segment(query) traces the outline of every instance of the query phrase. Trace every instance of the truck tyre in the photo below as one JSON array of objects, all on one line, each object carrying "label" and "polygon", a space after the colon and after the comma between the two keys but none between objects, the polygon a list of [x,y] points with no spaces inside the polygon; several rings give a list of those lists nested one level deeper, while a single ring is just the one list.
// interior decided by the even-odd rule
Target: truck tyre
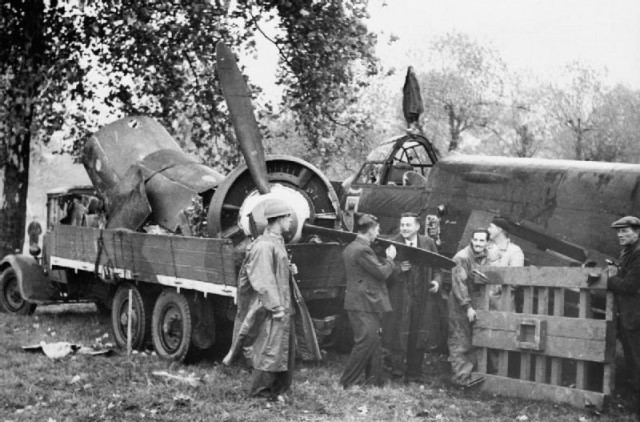
[{"label": "truck tyre", "polygon": [[132,338],[131,342],[132,348],[138,350],[143,349],[150,339],[151,323],[151,318],[153,306],[153,299],[148,297],[143,296],[138,288],[134,285],[126,283],[120,286],[117,290],[113,298],[111,312],[111,319],[114,336],[117,345],[123,348],[127,348],[128,302],[130,288],[132,291]]},{"label": "truck tyre", "polygon": [[0,275],[0,309],[4,312],[20,315],[31,315],[35,310],[37,305],[26,301],[22,296],[20,292],[18,278],[15,271],[12,267],[7,267]]},{"label": "truck tyre", "polygon": [[184,361],[191,348],[191,342],[193,325],[192,312],[187,298],[181,294],[171,290],[165,290],[158,298],[154,307],[152,322],[152,330],[153,344],[156,351],[159,356],[165,359],[177,361]]}]

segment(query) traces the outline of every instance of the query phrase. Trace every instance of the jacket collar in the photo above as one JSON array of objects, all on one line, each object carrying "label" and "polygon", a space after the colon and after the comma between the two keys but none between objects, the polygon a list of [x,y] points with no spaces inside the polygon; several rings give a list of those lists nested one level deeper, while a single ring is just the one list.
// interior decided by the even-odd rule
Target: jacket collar
[{"label": "jacket collar", "polygon": [[[401,234],[397,234],[392,240],[397,242],[399,243],[406,244],[406,240],[404,238]],[[422,235],[418,234],[416,236],[416,246],[419,247],[422,245]]]},{"label": "jacket collar", "polygon": [[359,234],[357,234],[357,236],[355,240],[365,245],[370,246],[371,244],[371,243],[368,238],[363,235]]}]

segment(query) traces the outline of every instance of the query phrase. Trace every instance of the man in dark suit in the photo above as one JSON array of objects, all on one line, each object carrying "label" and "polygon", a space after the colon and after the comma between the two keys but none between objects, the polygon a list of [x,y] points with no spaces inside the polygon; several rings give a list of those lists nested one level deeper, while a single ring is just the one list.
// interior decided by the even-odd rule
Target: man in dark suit
[{"label": "man in dark suit", "polygon": [[342,255],[345,266],[347,281],[344,309],[348,311],[349,320],[354,333],[354,345],[340,381],[345,389],[355,384],[364,385],[370,384],[378,386],[382,386],[382,354],[380,336],[380,332],[382,325],[382,314],[391,310],[385,279],[392,273],[394,259],[396,255],[395,247],[391,246],[386,250],[386,258],[382,263],[378,258],[370,246],[379,233],[379,224],[376,217],[368,214],[362,214],[356,221],[358,232],[357,238],[345,248]]},{"label": "man in dark suit", "polygon": [[[441,272],[424,266],[417,262],[409,262],[400,254],[397,259],[392,276],[387,281],[390,300],[393,311],[386,314],[383,326],[383,343],[389,354],[391,374],[394,378],[404,378],[404,382],[421,381],[424,354],[428,350],[435,350],[444,345],[446,338],[446,326],[447,322],[446,301],[440,289],[441,283]],[[400,234],[391,240],[437,253],[437,248],[434,241],[427,236],[419,235],[420,225],[418,214],[412,213],[403,213],[400,222]]]},{"label": "man in dark suit", "polygon": [[[626,216],[614,222],[611,227],[616,229],[619,242],[623,248],[617,265],[609,265],[608,270],[608,289],[612,291],[617,302],[619,315],[618,322],[618,335],[623,347],[626,366],[626,373],[630,375],[630,381],[637,394],[640,389],[640,239],[640,219],[633,216]],[[640,411],[640,396],[638,399],[636,412]]]}]

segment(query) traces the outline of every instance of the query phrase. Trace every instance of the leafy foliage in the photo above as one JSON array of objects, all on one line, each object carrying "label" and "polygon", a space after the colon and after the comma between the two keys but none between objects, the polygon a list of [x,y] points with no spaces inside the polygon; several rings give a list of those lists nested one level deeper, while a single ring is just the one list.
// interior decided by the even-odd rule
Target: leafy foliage
[{"label": "leafy foliage", "polygon": [[[319,166],[326,169],[333,158],[343,156],[350,146],[365,143],[364,132],[371,127],[371,122],[360,114],[358,99],[366,85],[368,78],[378,72],[378,63],[373,51],[377,38],[368,31],[363,22],[367,16],[366,1],[356,0],[347,1],[335,0],[320,2],[308,0],[294,1],[282,1],[272,0],[255,2],[267,11],[276,11],[282,31],[272,40],[278,48],[282,64],[277,83],[285,87],[283,107],[290,111],[298,136],[303,137],[305,146],[320,156]],[[261,17],[251,12],[251,8],[247,6],[246,11],[251,18],[246,21],[259,26]]]},{"label": "leafy foliage", "polygon": [[[4,189],[5,197],[15,198],[15,204],[4,201],[1,206],[12,210],[12,226],[23,227],[31,140],[47,142],[55,131],[62,129],[67,142],[63,150],[78,155],[86,137],[105,121],[128,115],[144,114],[154,117],[171,130],[184,148],[199,155],[206,162],[224,172],[236,166],[240,159],[217,80],[214,53],[217,41],[224,41],[237,51],[241,48],[252,50],[260,19],[271,15],[280,33],[274,41],[281,52],[280,82],[285,88],[285,103],[309,146],[327,159],[344,151],[344,146],[361,135],[358,116],[348,115],[354,108],[360,86],[355,83],[358,78],[376,71],[373,47],[376,41],[363,23],[366,1],[341,2],[277,1],[238,2],[233,8],[230,2],[197,0],[193,1],[125,0],[114,2],[45,2],[41,0],[14,0],[0,5],[2,29],[0,36],[0,133],[2,141],[0,168],[12,170],[4,175],[3,183],[21,190]],[[11,232],[14,241],[3,250],[12,252],[24,234]],[[338,127],[347,129],[335,139],[331,136]]]},{"label": "leafy foliage", "polygon": [[65,6],[54,0],[46,4],[41,0],[14,0],[0,4],[0,105],[0,238],[0,256],[22,249],[24,231],[29,168],[30,147],[33,139],[43,139],[45,143],[49,139],[44,135],[61,127],[66,111],[65,107],[60,102],[60,97],[75,95],[73,88],[82,75],[75,65],[80,56],[81,37],[72,22],[66,19],[68,12]]}]

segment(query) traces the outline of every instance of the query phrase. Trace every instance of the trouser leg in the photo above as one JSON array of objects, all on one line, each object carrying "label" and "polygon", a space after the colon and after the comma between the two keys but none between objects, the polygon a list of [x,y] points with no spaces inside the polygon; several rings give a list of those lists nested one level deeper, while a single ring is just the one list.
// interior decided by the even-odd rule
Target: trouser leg
[{"label": "trouser leg", "polygon": [[370,314],[368,316],[370,320],[369,325],[374,339],[372,347],[371,355],[369,362],[365,370],[365,384],[379,386],[383,386],[383,357],[380,334],[382,325],[382,317],[378,314]]},{"label": "trouser leg", "polygon": [[420,312],[414,308],[410,309],[409,330],[407,341],[407,348],[406,357],[407,361],[406,366],[406,379],[416,379],[421,377],[422,373],[422,364],[424,359],[425,349],[421,347],[418,347],[418,337],[420,333]]},{"label": "trouser leg", "polygon": [[346,388],[355,384],[363,384],[370,383],[376,385],[381,384],[382,378],[382,354],[379,333],[381,325],[381,317],[376,313],[355,311],[348,312],[350,322],[354,333],[354,345],[341,378],[340,383]]},{"label": "trouser leg", "polygon": [[466,319],[459,316],[451,316],[449,320],[449,336],[448,340],[449,352],[449,359],[452,369],[452,381],[457,384],[464,385],[470,381],[472,372],[474,367],[475,355],[472,349],[472,328],[470,323]]},{"label": "trouser leg", "polygon": [[618,323],[618,328],[619,338],[623,347],[623,351],[625,360],[625,373],[629,375],[631,383],[636,390],[640,390],[640,329],[636,330],[629,330],[624,327],[622,323]]},{"label": "trouser leg", "polygon": [[250,396],[259,397],[272,397],[272,389],[277,373],[264,371],[253,368],[252,373],[252,381],[249,392]]},{"label": "trouser leg", "polygon": [[405,370],[405,351],[400,349],[389,349],[390,356],[389,354],[389,360],[391,368],[391,372],[392,376],[397,377],[404,376]]}]

